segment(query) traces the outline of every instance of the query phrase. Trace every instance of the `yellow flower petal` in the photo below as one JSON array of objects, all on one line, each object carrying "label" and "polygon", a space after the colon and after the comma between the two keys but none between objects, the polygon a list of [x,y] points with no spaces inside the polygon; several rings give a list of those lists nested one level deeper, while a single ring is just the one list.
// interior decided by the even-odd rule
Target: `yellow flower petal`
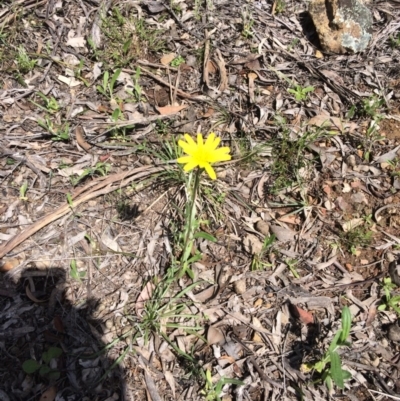
[{"label": "yellow flower petal", "polygon": [[184,137],[186,141],[189,145],[194,147],[197,146],[196,143],[189,134],[184,134]]},{"label": "yellow flower petal", "polygon": [[218,162],[221,161],[226,161],[231,160],[231,155],[229,155],[229,148],[222,148],[214,150],[209,158],[209,162],[212,163]]},{"label": "yellow flower petal", "polygon": [[193,159],[192,158],[191,156],[185,156],[181,157],[177,159],[177,163],[182,163],[184,164],[189,162]]},{"label": "yellow flower petal", "polygon": [[178,144],[183,150],[183,151],[189,155],[190,155],[194,154],[197,150],[197,145],[195,144],[194,146],[179,139]]},{"label": "yellow flower petal", "polygon": [[203,145],[203,137],[201,133],[200,133],[198,134],[197,135],[197,146],[201,148]]},{"label": "yellow flower petal", "polygon": [[188,172],[189,171],[193,169],[199,165],[195,162],[191,162],[187,163],[184,167],[184,171]]},{"label": "yellow flower petal", "polygon": [[215,180],[216,178],[216,174],[214,170],[210,164],[207,164],[205,167],[205,169],[208,174],[212,180]]},{"label": "yellow flower petal", "polygon": [[215,135],[214,133],[210,133],[205,143],[206,148],[207,147],[210,148],[213,146],[215,139]]},{"label": "yellow flower petal", "polygon": [[220,144],[221,138],[217,137],[214,141],[212,145],[212,150],[215,150],[218,146]]}]

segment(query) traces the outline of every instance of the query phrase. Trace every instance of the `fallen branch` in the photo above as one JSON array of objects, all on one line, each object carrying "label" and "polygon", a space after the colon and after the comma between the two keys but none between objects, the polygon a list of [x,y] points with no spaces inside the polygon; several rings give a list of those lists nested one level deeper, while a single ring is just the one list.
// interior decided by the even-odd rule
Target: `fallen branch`
[{"label": "fallen branch", "polygon": [[[126,186],[130,183],[135,180],[141,179],[155,173],[163,170],[163,167],[158,167],[150,168],[146,165],[127,172],[112,175],[105,178],[101,178],[77,190],[72,196],[73,208],[99,196],[109,193]],[[48,214],[26,228],[0,247],[0,259],[34,234],[49,224],[57,220],[72,211],[71,206],[67,202],[56,210]]]}]

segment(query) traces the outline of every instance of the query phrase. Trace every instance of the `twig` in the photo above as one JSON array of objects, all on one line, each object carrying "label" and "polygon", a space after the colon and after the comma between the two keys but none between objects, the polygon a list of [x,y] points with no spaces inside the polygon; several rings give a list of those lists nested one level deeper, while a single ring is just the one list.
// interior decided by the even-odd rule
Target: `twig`
[{"label": "twig", "polygon": [[[208,98],[204,96],[194,96],[187,93],[179,89],[176,89],[176,92],[180,97],[188,99],[199,102],[205,102],[209,99]],[[160,83],[168,87],[173,87],[171,88],[175,89],[173,86],[156,75],[152,73],[146,69],[142,67],[141,66],[141,71],[155,80]],[[135,71],[128,69],[122,69],[123,72],[132,73],[136,72]]]},{"label": "twig", "polygon": [[192,30],[189,30],[180,20],[177,16],[174,11],[167,3],[168,2],[163,2],[163,6],[165,7],[175,20],[181,29],[193,36],[194,36],[199,39],[203,39],[200,34],[197,33]]}]

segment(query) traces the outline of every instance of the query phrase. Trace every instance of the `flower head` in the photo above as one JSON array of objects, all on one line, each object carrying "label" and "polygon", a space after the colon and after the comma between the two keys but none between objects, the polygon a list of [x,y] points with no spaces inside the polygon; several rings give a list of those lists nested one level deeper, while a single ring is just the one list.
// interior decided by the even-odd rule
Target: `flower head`
[{"label": "flower head", "polygon": [[204,143],[202,134],[197,134],[197,143],[187,134],[184,135],[186,142],[182,140],[177,141],[179,145],[187,156],[184,156],[177,159],[177,162],[185,164],[184,171],[189,171],[197,167],[204,168],[212,180],[216,179],[216,174],[211,164],[222,161],[227,161],[231,159],[229,147],[222,147],[217,149],[220,142],[220,138],[216,137],[214,133],[211,132]]}]

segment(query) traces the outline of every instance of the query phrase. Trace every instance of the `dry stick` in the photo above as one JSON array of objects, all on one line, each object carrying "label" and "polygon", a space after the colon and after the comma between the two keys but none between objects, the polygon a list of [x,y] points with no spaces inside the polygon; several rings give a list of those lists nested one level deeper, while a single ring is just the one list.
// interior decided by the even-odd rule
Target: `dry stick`
[{"label": "dry stick", "polygon": [[[176,88],[176,92],[180,97],[199,102],[208,101],[208,99],[204,96],[194,96],[187,93],[181,90]],[[168,87],[173,87],[171,88],[175,89],[172,85],[162,79],[156,75],[152,73],[146,69],[142,67],[141,68],[141,72],[142,72],[149,76],[158,82]],[[122,69],[123,72],[133,73],[135,71],[128,69]]]},{"label": "dry stick", "polygon": [[179,69],[168,65],[167,66],[162,64],[155,63],[151,63],[145,60],[137,60],[136,63],[137,64],[151,67],[167,69],[167,70],[176,71]]},{"label": "dry stick", "polygon": [[206,85],[208,89],[209,85],[210,87],[209,82],[208,70],[207,65],[209,60],[210,54],[210,39],[211,33],[210,35],[206,29],[205,32],[205,36],[206,38],[204,48],[204,52],[203,71],[203,81]]},{"label": "dry stick", "polygon": [[[92,188],[88,185],[84,187],[84,190],[88,189],[89,193],[82,193],[79,189],[73,196],[73,206],[75,207],[94,198],[114,191],[127,185],[133,180],[142,178],[159,171],[163,171],[163,167],[157,167],[150,169],[147,165],[128,172],[116,174],[108,177],[104,181],[104,179]],[[0,247],[0,259],[31,236],[47,225],[56,220],[69,213],[71,209],[71,207],[67,202],[55,211],[46,215],[8,241]],[[115,185],[117,181],[121,181],[120,184]]]},{"label": "dry stick", "polygon": [[169,92],[171,104],[174,104],[173,90],[172,89],[173,87],[171,79],[171,75],[169,69],[167,71],[168,75],[169,87]]}]

